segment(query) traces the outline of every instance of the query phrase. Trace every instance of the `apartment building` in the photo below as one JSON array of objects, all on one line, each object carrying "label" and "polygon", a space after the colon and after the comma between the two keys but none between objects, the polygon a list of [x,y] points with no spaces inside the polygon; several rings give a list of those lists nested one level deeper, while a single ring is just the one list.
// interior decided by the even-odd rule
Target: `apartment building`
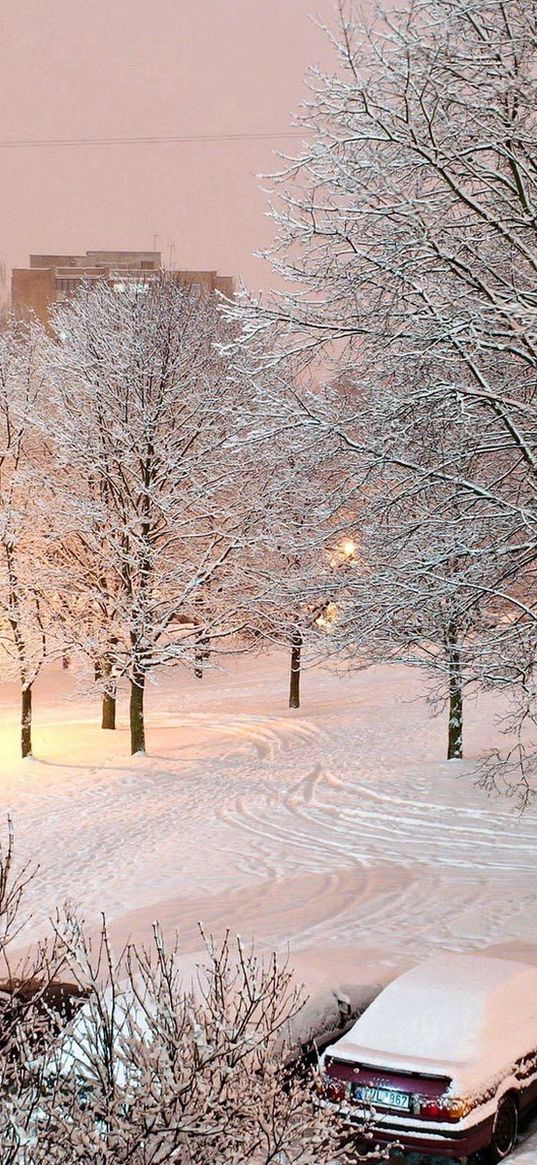
[{"label": "apartment building", "polygon": [[[19,318],[27,319],[34,315],[48,326],[52,304],[76,292],[80,285],[103,279],[119,284],[147,282],[158,277],[163,269],[161,251],[99,251],[89,250],[83,255],[61,254],[32,254],[28,268],[16,268],[12,270],[11,291],[12,307]],[[233,297],[234,285],[232,277],[220,275],[215,271],[194,271],[173,269],[170,274],[180,282],[189,285],[198,285],[210,292],[220,292],[229,298]]]}]

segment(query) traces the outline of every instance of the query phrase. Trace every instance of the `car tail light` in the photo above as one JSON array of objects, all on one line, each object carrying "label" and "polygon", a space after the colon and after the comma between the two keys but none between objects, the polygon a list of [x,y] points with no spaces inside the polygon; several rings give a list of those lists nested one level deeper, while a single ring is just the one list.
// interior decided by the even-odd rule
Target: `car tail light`
[{"label": "car tail light", "polygon": [[346,1098],[346,1087],[345,1082],[331,1079],[325,1081],[323,1091],[325,1099],[332,1102],[337,1103],[343,1102]]},{"label": "car tail light", "polygon": [[464,1100],[457,1098],[438,1098],[438,1100],[434,1099],[421,1099],[419,1106],[419,1114],[426,1119],[437,1121],[458,1121],[468,1113],[470,1109],[470,1105]]}]

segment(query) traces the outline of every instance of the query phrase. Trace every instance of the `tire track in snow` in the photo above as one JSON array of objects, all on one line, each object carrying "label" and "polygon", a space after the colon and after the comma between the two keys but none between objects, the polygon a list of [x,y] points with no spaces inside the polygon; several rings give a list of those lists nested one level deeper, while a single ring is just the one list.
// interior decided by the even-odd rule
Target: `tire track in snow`
[{"label": "tire track in snow", "polygon": [[[276,805],[243,796],[221,812],[225,821],[250,840],[246,853],[254,841],[254,854],[271,853],[273,869],[281,875],[283,869],[324,870],[328,885],[334,862],[342,867],[342,879],[351,869],[388,867],[398,869],[399,888],[385,899],[359,895],[333,919],[331,942],[337,934],[346,942],[351,935],[384,944],[388,938],[399,947],[404,936],[415,932],[417,918],[427,919],[425,930],[435,931],[434,943],[463,948],[493,941],[502,925],[506,932],[523,933],[526,926],[527,899],[519,893],[522,879],[537,868],[537,832],[535,815],[517,822],[509,811],[476,814],[473,809],[454,802],[457,786],[451,784],[451,803],[429,803],[414,796],[410,781],[408,796],[397,795],[390,786],[391,778],[385,775],[386,792],[338,775],[318,764],[299,781],[288,784]],[[490,882],[499,879],[496,899]],[[430,924],[432,903],[434,922]]]},{"label": "tire track in snow", "polygon": [[33,900],[47,912],[67,893],[92,913],[104,908],[115,915],[153,904],[179,902],[177,919],[186,925],[191,907],[215,918],[251,919],[251,932],[283,934],[296,944],[372,943],[383,949],[418,954],[436,944],[464,948],[501,937],[529,936],[537,921],[532,885],[537,861],[537,819],[529,814],[521,822],[489,801],[455,770],[430,762],[435,752],[423,737],[430,723],[420,720],[416,748],[407,731],[413,708],[392,702],[371,708],[371,694],[349,712],[327,701],[312,724],[304,715],[237,711],[235,692],[222,707],[207,688],[205,697],[218,705],[205,712],[168,709],[152,716],[150,742],[155,741],[155,754],[129,762],[124,755],[125,740],[97,766],[32,765],[10,780],[5,804],[15,809],[19,855],[40,857],[43,869]]}]

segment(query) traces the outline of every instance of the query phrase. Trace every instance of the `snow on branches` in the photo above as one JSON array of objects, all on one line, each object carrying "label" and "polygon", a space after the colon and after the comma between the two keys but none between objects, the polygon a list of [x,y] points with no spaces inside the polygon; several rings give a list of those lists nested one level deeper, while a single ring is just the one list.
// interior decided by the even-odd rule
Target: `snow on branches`
[{"label": "snow on branches", "polygon": [[[42,949],[29,978],[4,980],[0,998],[2,1033],[0,1040],[0,1129],[3,1165],[163,1165],[207,1165],[342,1165],[370,1158],[367,1146],[359,1153],[355,1132],[337,1124],[331,1111],[316,1103],[315,1072],[296,1065],[290,1056],[296,1049],[296,1028],[306,1003],[302,989],[295,985],[291,969],[272,955],[261,956],[239,938],[201,936],[199,965],[185,964],[177,942],[167,947],[157,925],[150,946],[140,950],[130,945],[116,957],[105,927],[92,940],[72,912],[58,916],[52,943]],[[10,933],[15,929],[27,874],[13,875],[12,834],[0,856],[0,955],[5,957]]]},{"label": "snow on branches", "polygon": [[[334,74],[311,73],[311,94],[300,119],[307,141],[300,156],[285,160],[276,181],[274,217],[279,234],[270,259],[289,286],[264,304],[246,296],[238,312],[243,318],[242,355],[257,369],[268,360],[288,382],[288,411],[301,416],[310,438],[317,431],[319,448],[339,449],[345,473],[351,475],[346,506],[358,500],[355,521],[371,528],[393,518],[393,527],[377,562],[373,541],[369,545],[371,578],[392,551],[391,589],[383,586],[387,614],[396,591],[406,591],[415,628],[433,593],[437,608],[455,606],[465,626],[467,677],[485,685],[502,686],[521,699],[515,725],[536,727],[533,671],[537,639],[535,564],[537,556],[535,443],[537,212],[535,121],[537,109],[537,9],[527,0],[419,0],[400,13],[386,12],[367,27],[350,4],[339,4],[339,27],[333,35],[338,58]],[[511,780],[530,783],[537,766],[534,749],[516,746]],[[311,394],[302,389],[305,366],[314,374],[318,385]],[[398,650],[397,619],[390,647]]]},{"label": "snow on branches", "polygon": [[55,333],[47,348],[49,434],[54,453],[55,502],[53,520],[60,583],[58,613],[67,617],[68,635],[93,658],[97,676],[110,703],[118,677],[128,677],[131,688],[131,751],[145,750],[143,698],[147,674],[158,665],[181,662],[191,665],[196,653],[241,630],[242,616],[235,571],[246,540],[256,535],[251,519],[258,506],[254,477],[246,473],[241,441],[230,442],[242,425],[240,383],[228,376],[228,361],[215,346],[225,333],[214,297],[165,277],[142,287],[125,287],[121,294],[102,281],[55,310]]},{"label": "snow on branches", "polygon": [[38,328],[25,328],[8,321],[0,334],[0,634],[1,670],[5,678],[17,677],[21,691],[21,750],[23,758],[32,752],[32,687],[46,656],[53,658],[55,649],[47,607],[49,568],[47,503],[40,487],[47,459],[47,449],[43,442],[39,422],[43,394],[42,337]]}]

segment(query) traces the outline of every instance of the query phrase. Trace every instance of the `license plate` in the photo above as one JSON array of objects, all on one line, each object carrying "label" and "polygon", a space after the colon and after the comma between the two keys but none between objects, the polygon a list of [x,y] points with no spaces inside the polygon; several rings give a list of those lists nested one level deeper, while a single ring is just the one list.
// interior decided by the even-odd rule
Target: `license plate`
[{"label": "license plate", "polygon": [[410,1110],[410,1095],[401,1091],[380,1087],[371,1087],[355,1084],[353,1087],[353,1099],[373,1106],[380,1105],[404,1111]]}]

